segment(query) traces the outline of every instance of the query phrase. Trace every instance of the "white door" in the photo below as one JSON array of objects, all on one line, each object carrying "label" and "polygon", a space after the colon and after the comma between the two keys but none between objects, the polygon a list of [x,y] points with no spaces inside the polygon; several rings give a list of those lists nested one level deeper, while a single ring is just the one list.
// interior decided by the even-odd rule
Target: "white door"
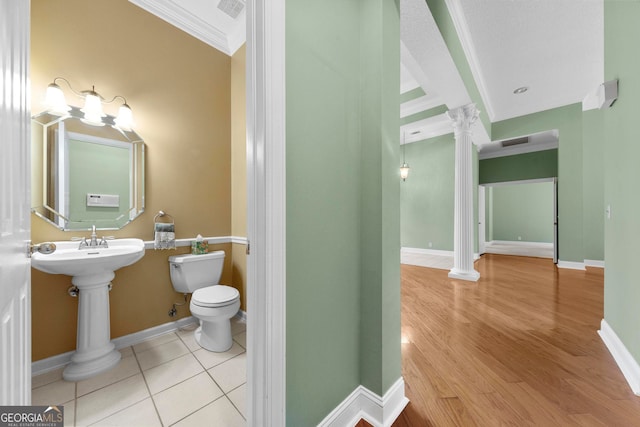
[{"label": "white door", "polygon": [[486,230],[485,221],[485,187],[481,185],[478,188],[478,251],[479,255],[483,255],[485,252]]},{"label": "white door", "polygon": [[27,405],[31,403],[31,328],[30,261],[26,254],[26,249],[30,236],[30,124],[28,79],[29,61],[30,1],[0,0],[0,224],[0,405]]}]

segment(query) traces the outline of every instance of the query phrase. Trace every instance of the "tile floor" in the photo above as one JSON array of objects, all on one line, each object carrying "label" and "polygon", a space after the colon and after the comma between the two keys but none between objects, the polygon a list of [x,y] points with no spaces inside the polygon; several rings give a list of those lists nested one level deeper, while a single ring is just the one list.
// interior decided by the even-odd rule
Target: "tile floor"
[{"label": "tile floor", "polygon": [[65,426],[127,426],[143,427],[148,426],[222,426],[226,427],[245,426],[246,360],[246,324],[235,317],[232,321],[233,347],[225,353],[213,353],[200,348],[193,336],[196,325],[190,325],[180,330],[161,335],[127,348],[121,349],[122,359],[118,366],[108,372],[80,382],[67,382],[62,379],[62,368],[33,377],[32,390],[32,405],[64,405]]}]

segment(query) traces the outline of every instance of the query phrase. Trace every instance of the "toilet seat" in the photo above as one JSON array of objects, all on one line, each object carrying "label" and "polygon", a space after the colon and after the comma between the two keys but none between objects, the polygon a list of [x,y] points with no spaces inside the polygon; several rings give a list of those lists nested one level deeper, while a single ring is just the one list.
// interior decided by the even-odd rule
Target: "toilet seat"
[{"label": "toilet seat", "polygon": [[229,305],[239,299],[239,291],[233,287],[222,285],[215,285],[198,289],[193,292],[191,302],[197,306],[206,307],[221,307]]}]

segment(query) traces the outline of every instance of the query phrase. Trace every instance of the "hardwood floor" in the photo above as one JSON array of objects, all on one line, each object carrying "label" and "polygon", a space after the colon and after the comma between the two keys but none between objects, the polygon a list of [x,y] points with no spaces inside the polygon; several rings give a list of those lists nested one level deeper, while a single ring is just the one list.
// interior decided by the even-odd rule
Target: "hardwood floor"
[{"label": "hardwood floor", "polygon": [[603,314],[603,269],[581,271],[557,269],[551,260],[486,254],[475,264],[482,278],[476,283],[448,279],[446,270],[402,265],[402,346],[403,372],[409,403],[393,427],[458,426],[640,426],[640,398],[634,395],[597,333]]}]

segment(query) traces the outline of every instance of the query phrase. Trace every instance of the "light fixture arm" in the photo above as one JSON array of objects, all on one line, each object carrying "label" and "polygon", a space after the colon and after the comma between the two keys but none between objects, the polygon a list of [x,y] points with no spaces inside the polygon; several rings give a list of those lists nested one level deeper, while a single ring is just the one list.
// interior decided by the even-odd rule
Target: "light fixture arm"
[{"label": "light fixture arm", "polygon": [[59,87],[60,86],[56,83],[59,79],[60,80],[64,81],[72,92],[76,95],[83,98],[84,94],[83,92],[79,92],[74,89],[68,80],[62,77],[56,77],[55,79],[54,77],[52,84]]}]

